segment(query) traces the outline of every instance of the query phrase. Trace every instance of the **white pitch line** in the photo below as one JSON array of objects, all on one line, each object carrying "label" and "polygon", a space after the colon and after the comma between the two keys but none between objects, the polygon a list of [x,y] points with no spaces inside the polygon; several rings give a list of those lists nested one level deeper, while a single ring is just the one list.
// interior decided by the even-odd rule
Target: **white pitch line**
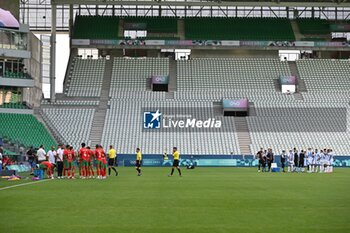
[{"label": "white pitch line", "polygon": [[19,184],[5,187],[1,188],[0,187],[0,191],[8,189],[17,187],[22,186],[34,184],[43,182],[48,181],[51,179],[47,179],[45,180],[37,181],[33,182],[35,181],[32,182]]}]

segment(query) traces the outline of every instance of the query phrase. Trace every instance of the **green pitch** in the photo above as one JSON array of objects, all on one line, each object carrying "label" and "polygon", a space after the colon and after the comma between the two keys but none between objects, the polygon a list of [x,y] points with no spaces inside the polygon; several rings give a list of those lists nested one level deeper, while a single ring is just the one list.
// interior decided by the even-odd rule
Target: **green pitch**
[{"label": "green pitch", "polygon": [[0,232],[38,232],[76,233],[80,232],[161,233],[180,233],[261,232],[307,232],[341,233],[350,232],[350,169],[336,169],[334,174],[288,174],[274,173],[266,174],[258,173],[252,168],[197,168],[193,170],[183,170],[183,177],[178,177],[175,170],[175,177],[167,177],[170,168],[143,168],[143,176],[137,177],[134,168],[119,168],[120,173],[118,177],[113,176],[105,180],[51,180],[39,183],[1,190],[2,187],[33,181],[0,181],[1,218],[0,223]]}]

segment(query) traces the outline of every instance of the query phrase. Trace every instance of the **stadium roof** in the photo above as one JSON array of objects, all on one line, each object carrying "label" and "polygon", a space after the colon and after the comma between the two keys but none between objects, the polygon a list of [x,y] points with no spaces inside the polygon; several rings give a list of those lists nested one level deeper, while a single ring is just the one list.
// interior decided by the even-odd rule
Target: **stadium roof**
[{"label": "stadium roof", "polygon": [[350,7],[350,0],[315,0],[311,1],[295,0],[267,0],[253,1],[247,0],[243,1],[227,0],[213,0],[215,1],[207,0],[52,0],[51,3],[57,5],[69,4],[88,5],[161,5],[184,6],[254,6],[258,7],[262,6],[271,7]]}]

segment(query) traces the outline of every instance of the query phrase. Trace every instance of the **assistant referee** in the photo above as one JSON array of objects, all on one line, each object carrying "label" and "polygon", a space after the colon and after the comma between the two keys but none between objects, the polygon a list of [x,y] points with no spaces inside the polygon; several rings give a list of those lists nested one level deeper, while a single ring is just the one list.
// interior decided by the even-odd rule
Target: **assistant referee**
[{"label": "assistant referee", "polygon": [[181,171],[179,165],[180,159],[180,155],[177,149],[177,147],[173,147],[173,159],[174,159],[172,168],[171,172],[172,173],[168,175],[169,177],[173,176],[174,171],[175,167],[178,171],[180,177],[182,176]]},{"label": "assistant referee", "polygon": [[116,160],[117,156],[116,151],[113,147],[114,146],[110,145],[108,153],[108,173],[110,177],[111,173],[111,169],[113,169],[113,172],[114,170],[116,176],[118,176],[118,172],[114,166],[116,165]]}]

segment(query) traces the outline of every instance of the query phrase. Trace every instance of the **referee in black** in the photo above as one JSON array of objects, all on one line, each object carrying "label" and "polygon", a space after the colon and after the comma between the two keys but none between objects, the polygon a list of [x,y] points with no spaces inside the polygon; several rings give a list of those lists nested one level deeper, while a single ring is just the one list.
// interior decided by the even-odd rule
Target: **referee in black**
[{"label": "referee in black", "polygon": [[175,168],[177,169],[180,177],[182,176],[180,167],[179,166],[180,159],[180,155],[178,151],[177,152],[177,147],[173,147],[173,159],[174,159],[172,168],[171,172],[172,173],[168,175],[169,177],[173,176],[173,175]]}]

